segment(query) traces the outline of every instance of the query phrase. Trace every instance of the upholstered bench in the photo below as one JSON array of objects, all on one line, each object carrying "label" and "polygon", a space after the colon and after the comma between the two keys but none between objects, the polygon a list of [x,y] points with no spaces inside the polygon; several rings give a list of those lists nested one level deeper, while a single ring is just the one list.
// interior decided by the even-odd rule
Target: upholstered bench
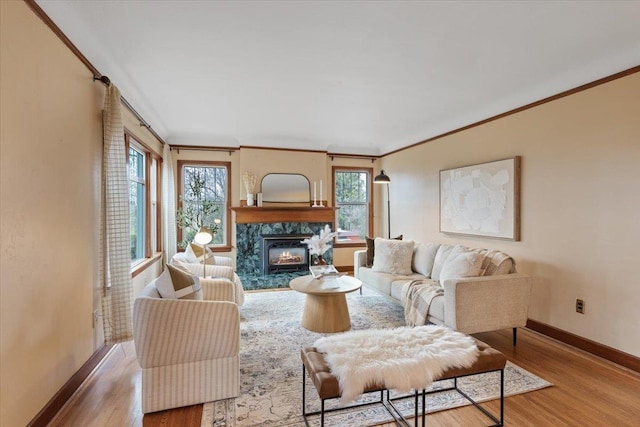
[{"label": "upholstered bench", "polygon": [[[436,381],[452,379],[454,386],[433,391],[415,390],[413,396],[415,401],[414,414],[414,425],[417,427],[419,418],[418,409],[418,397],[422,396],[422,426],[425,427],[425,396],[429,394],[452,390],[457,391],[494,422],[494,426],[502,426],[504,414],[504,368],[506,364],[506,356],[481,341],[474,339],[479,351],[479,356],[472,366],[465,368],[452,368],[447,370],[435,379]],[[306,425],[309,427],[308,416],[320,415],[321,426],[324,426],[325,413],[345,409],[374,404],[382,404],[389,412],[394,419],[397,425],[409,426],[408,422],[393,404],[394,400],[406,398],[412,395],[407,395],[390,399],[389,393],[384,384],[376,384],[365,388],[364,393],[380,392],[380,400],[325,410],[325,400],[340,398],[340,388],[338,379],[331,373],[328,365],[325,360],[325,354],[319,352],[314,346],[301,349],[301,357],[303,365],[302,398],[302,414]],[[473,400],[464,392],[458,388],[457,379],[462,377],[491,372],[500,371],[500,412],[499,419]],[[306,407],[306,393],[305,389],[307,373],[316,389],[321,402],[319,411],[307,412]],[[385,399],[383,394],[387,392]]]}]

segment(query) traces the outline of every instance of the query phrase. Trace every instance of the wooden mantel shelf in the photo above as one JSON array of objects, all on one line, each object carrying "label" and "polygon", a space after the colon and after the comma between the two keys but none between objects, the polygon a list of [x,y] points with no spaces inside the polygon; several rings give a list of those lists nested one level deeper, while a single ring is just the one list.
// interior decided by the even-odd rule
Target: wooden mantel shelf
[{"label": "wooden mantel shelf", "polygon": [[230,208],[235,212],[235,224],[260,223],[295,222],[327,222],[333,224],[335,220],[335,211],[339,208],[329,207],[249,207],[244,206],[240,207],[234,207]]}]

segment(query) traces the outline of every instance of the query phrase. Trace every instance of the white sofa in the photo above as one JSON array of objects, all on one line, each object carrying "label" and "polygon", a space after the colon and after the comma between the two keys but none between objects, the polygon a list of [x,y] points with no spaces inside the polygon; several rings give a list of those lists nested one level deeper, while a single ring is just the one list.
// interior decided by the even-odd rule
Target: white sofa
[{"label": "white sofa", "polygon": [[240,337],[238,305],[234,303],[235,284],[227,279],[200,279],[204,300],[162,298],[156,287],[156,279],[148,284],[134,301],[133,318],[133,330],[137,358],[142,370],[142,412],[146,413],[220,400],[227,400],[228,417],[235,418],[235,404],[230,401],[239,395],[239,345]]},{"label": "white sofa", "polygon": [[[390,297],[402,305],[403,289],[408,282],[419,279],[424,282],[439,283],[443,291],[442,295],[435,296],[428,307],[427,321],[436,324],[442,324],[468,334],[509,328],[513,328],[513,342],[515,346],[517,329],[526,325],[531,290],[533,280],[531,276],[516,273],[515,263],[511,257],[501,252],[435,243],[413,243],[413,250],[404,252],[405,259],[399,260],[405,267],[404,274],[384,272],[384,263],[377,262],[375,255],[373,265],[367,267],[367,250],[362,250],[354,252],[354,275],[366,286]],[[451,261],[447,267],[447,274],[440,283],[440,276],[450,254],[459,254],[463,252],[474,253],[475,262],[480,264],[475,277],[455,277],[455,269],[450,269]],[[388,239],[375,238],[376,244],[390,242]]]}]

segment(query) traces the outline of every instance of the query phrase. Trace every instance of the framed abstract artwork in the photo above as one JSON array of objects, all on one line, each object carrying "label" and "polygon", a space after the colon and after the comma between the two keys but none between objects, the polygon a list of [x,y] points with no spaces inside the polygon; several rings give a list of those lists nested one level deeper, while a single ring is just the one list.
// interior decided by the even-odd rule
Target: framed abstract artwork
[{"label": "framed abstract artwork", "polygon": [[477,236],[520,241],[520,156],[511,158],[440,171],[440,231],[446,233]]}]

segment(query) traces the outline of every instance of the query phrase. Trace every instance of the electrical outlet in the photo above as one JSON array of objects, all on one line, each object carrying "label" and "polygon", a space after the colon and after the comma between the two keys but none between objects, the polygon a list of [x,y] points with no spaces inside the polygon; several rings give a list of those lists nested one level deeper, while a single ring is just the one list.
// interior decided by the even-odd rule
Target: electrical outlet
[{"label": "electrical outlet", "polygon": [[93,313],[93,327],[94,329],[97,327],[99,320],[99,312],[98,310],[94,310]]},{"label": "electrical outlet", "polygon": [[576,312],[579,313],[584,314],[585,306],[585,304],[583,300],[581,299],[576,299]]}]

